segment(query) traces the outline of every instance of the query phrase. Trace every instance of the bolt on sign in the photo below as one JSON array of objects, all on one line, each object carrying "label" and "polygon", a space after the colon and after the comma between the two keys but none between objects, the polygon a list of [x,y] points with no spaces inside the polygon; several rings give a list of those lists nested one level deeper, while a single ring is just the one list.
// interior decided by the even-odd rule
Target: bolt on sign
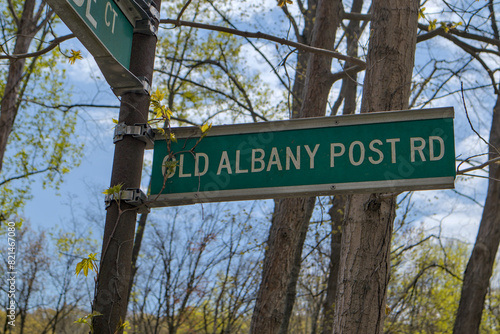
[{"label": "bolt on sign", "polygon": [[455,176],[455,158],[453,125],[454,111],[452,107],[432,109],[371,113],[364,114],[212,127],[200,141],[201,129],[192,127],[173,128],[177,143],[166,141],[164,135],[157,134],[154,147],[152,178],[148,206],[169,206],[205,202],[241,200],[297,196],[302,195],[328,195],[340,193],[381,192],[453,188]]},{"label": "bolt on sign", "polygon": [[47,0],[47,2],[68,27],[94,57],[109,84],[115,89],[134,87],[142,87],[142,83],[128,71],[130,63],[131,51],[134,26],[116,4],[113,0]]}]

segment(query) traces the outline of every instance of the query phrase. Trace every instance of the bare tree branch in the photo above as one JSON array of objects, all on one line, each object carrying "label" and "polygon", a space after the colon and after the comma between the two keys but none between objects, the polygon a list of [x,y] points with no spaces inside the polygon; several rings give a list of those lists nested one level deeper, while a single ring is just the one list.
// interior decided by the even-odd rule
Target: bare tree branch
[{"label": "bare tree branch", "polygon": [[[118,109],[121,107],[118,105],[108,105],[86,104],[76,104],[68,105],[64,104],[52,105],[48,105],[38,101],[27,99],[23,101],[36,104],[46,108],[57,109],[63,109],[63,112],[66,112],[74,108],[93,108],[114,109]],[[195,126],[201,125],[186,119],[177,117],[172,115],[170,119]]]},{"label": "bare tree branch", "polygon": [[462,100],[463,104],[468,122],[471,128],[476,135],[485,143],[490,147],[495,150],[499,155],[500,153],[500,151],[493,145],[485,139],[477,132],[473,126],[468,113],[467,106],[465,100],[465,95],[463,89],[463,83],[461,83],[462,91],[461,90]]},{"label": "bare tree branch", "polygon": [[[163,70],[155,69],[155,71],[171,76],[175,77],[181,80],[207,90],[225,97],[230,100],[235,102],[239,106],[244,109],[250,112],[251,115],[255,122],[257,122],[256,118],[259,118],[264,121],[268,121],[268,119],[261,115],[255,112],[251,106],[247,106],[243,104],[234,97],[226,93],[221,91],[199,83],[186,78],[187,77],[181,77],[173,73],[169,73]],[[233,81],[233,78],[229,78],[238,86],[237,88],[241,91],[244,96],[246,96],[246,93],[240,89],[243,89],[237,82]],[[212,63],[208,61],[203,62],[199,62],[201,63],[196,66],[210,63]],[[182,121],[189,123],[186,119],[186,121]],[[249,97],[245,97],[246,100]],[[222,67],[220,68],[225,71]]]},{"label": "bare tree branch", "polygon": [[14,20],[17,27],[19,28],[20,24],[20,22],[19,17],[18,17],[12,2],[12,0],[7,0],[8,2],[8,4],[9,10]]},{"label": "bare tree branch", "polygon": [[293,28],[295,34],[297,39],[300,43],[304,43],[304,37],[300,34],[300,30],[295,19],[294,18],[290,13],[288,10],[287,6],[282,6],[284,7],[281,7],[284,13],[288,19]]},{"label": "bare tree branch", "polygon": [[[49,7],[49,11],[48,11],[46,16],[42,22],[36,27],[36,31],[38,31],[44,27],[45,27],[48,22],[52,19],[54,15],[54,11]],[[38,20],[38,17],[37,19],[35,22],[39,21]]]},{"label": "bare tree branch", "polygon": [[180,22],[180,20],[183,14],[187,8],[190,4],[192,0],[188,0],[184,5],[179,13],[176,21],[179,22]]},{"label": "bare tree branch", "polygon": [[331,85],[332,84],[339,80],[351,77],[353,75],[364,70],[367,66],[355,65],[340,72],[334,73],[331,74],[329,78],[329,85],[331,81]]},{"label": "bare tree branch", "polygon": [[222,32],[236,35],[248,38],[253,38],[264,39],[278,43],[283,45],[287,45],[304,51],[329,56],[338,59],[351,62],[351,63],[362,66],[366,66],[365,62],[355,57],[350,57],[338,52],[314,47],[280,38],[259,32],[248,32],[230,28],[206,24],[186,21],[179,21],[171,19],[161,19],[159,23],[166,24],[172,24],[176,26],[186,26]]},{"label": "bare tree branch", "polygon": [[485,162],[479,165],[471,167],[461,170],[457,170],[456,174],[459,175],[465,175],[465,173],[467,173],[471,171],[478,170],[482,169],[494,163],[496,163],[500,162],[500,157],[498,157],[493,159],[492,159]]},{"label": "bare tree branch", "polygon": [[[500,42],[500,34],[499,34],[497,22],[495,14],[494,5],[494,4],[492,0],[489,0],[488,7],[490,14],[492,30],[493,30],[494,40],[498,42]],[[500,50],[500,45],[498,45],[497,46]]]},{"label": "bare tree branch", "polygon": [[58,172],[58,168],[56,167],[48,167],[42,170],[28,172],[24,174],[11,177],[0,182],[0,186],[2,186],[5,184],[15,180],[25,178],[34,175],[42,173],[53,170]]},{"label": "bare tree branch", "polygon": [[304,6],[304,5],[303,1],[299,0],[297,0],[297,2],[300,12],[304,15],[306,14],[307,10]]},{"label": "bare tree branch", "polygon": [[[291,92],[291,90],[289,86],[283,79],[279,74],[276,69],[276,68],[266,56],[249,38],[245,38],[249,44],[253,47],[255,51],[259,53],[266,62],[271,68],[273,72],[280,81],[287,91]],[[213,1],[208,0],[208,1],[212,7],[222,18],[228,24],[235,29],[237,28],[225,17],[225,15],[211,2]],[[286,66],[284,66],[285,68],[285,72],[286,70]]]},{"label": "bare tree branch", "polygon": [[0,59],[17,59],[26,58],[37,57],[46,53],[50,51],[60,44],[61,43],[67,40],[74,38],[75,36],[74,34],[71,34],[59,37],[58,37],[51,41],[49,45],[45,48],[38,51],[32,53],[7,55],[0,55]]},{"label": "bare tree branch", "polygon": [[365,21],[370,21],[371,19],[371,14],[354,13],[344,12],[342,14],[342,19],[352,20]]}]

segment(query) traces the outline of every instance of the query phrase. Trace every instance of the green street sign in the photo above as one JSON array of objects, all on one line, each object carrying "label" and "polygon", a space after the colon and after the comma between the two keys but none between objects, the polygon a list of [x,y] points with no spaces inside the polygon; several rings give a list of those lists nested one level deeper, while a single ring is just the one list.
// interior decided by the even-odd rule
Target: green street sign
[{"label": "green street sign", "polygon": [[169,206],[205,202],[287,197],[303,195],[325,195],[341,193],[378,192],[453,188],[455,176],[455,156],[453,123],[454,113],[453,108],[432,109],[373,113],[365,114],[214,127],[200,140],[201,133],[199,128],[176,128],[172,130],[177,138],[177,143],[166,141],[163,136],[157,135],[154,147],[151,187],[148,202],[148,206]]},{"label": "green street sign", "polygon": [[143,84],[129,70],[132,42],[134,27],[113,0],[47,0],[48,4],[52,7],[57,14],[94,57],[104,76],[113,89],[142,88]]}]

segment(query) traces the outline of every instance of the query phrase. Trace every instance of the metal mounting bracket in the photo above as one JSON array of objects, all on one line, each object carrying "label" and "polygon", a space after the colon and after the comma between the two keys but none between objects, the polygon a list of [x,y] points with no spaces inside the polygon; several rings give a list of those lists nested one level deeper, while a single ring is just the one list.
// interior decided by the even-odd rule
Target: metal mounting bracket
[{"label": "metal mounting bracket", "polygon": [[147,197],[145,193],[141,190],[136,188],[129,188],[125,190],[121,190],[119,194],[105,194],[105,204],[107,209],[115,199],[117,202],[118,200],[128,204],[139,208],[138,213],[149,213],[149,208],[145,204]]},{"label": "metal mounting bracket", "polygon": [[128,87],[112,87],[114,93],[118,96],[122,96],[123,94],[130,93],[143,94],[150,95],[151,93],[151,87],[148,79],[144,77],[137,77],[141,84],[142,82],[142,87],[138,86]]},{"label": "metal mounting bracket", "polygon": [[159,22],[160,15],[159,12],[152,2],[152,0],[115,0],[115,2],[119,7],[132,25],[135,26],[137,21],[145,19],[154,19]]},{"label": "metal mounting bracket", "polygon": [[136,23],[134,29],[134,33],[138,33],[148,35],[157,36],[158,29],[155,25],[154,20],[153,20],[149,18],[145,19],[136,21]]},{"label": "metal mounting bracket", "polygon": [[148,124],[143,124],[127,125],[123,122],[116,125],[114,134],[113,143],[123,140],[123,136],[130,135],[133,137],[146,143],[146,149],[152,149],[154,146],[154,131],[150,128]]}]

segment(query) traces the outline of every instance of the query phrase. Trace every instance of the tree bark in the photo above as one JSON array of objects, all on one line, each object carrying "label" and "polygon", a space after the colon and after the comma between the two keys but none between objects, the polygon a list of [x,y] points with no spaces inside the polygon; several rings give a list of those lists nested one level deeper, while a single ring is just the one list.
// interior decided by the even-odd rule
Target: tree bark
[{"label": "tree bark", "polygon": [[[303,51],[298,51],[294,82],[292,89],[292,108],[291,119],[300,118],[300,112],[303,100],[308,62],[311,54]],[[280,334],[287,334],[289,323],[295,299],[297,281],[300,273],[301,251],[295,254],[289,280],[285,300],[285,307],[282,325],[281,323]],[[304,15],[305,25],[302,34],[298,39],[301,43],[309,45],[311,43],[314,24],[314,19],[316,15],[317,0],[313,0],[309,2],[309,7],[307,11]],[[296,217],[300,221],[299,225],[301,229],[297,247],[302,249],[307,231],[308,224],[302,220],[309,220],[315,205],[307,202],[305,210],[306,214],[304,217]],[[279,211],[278,206],[280,202],[278,199],[275,203],[275,211],[273,217]],[[268,244],[272,241],[269,239]]]},{"label": "tree bark", "polygon": [[323,306],[323,313],[322,334],[328,334],[332,333],[333,327],[333,321],[335,300],[338,286],[337,281],[340,263],[341,247],[342,231],[341,229],[344,218],[344,214],[346,199],[342,194],[334,197],[329,213],[331,220],[332,230],[330,250],[330,261],[329,274],[327,283],[326,296]]},{"label": "tree bark", "polygon": [[[332,232],[330,250],[330,265],[326,291],[326,297],[323,306],[323,313],[322,334],[330,334],[333,330],[333,324],[335,301],[337,290],[337,281],[339,269],[342,231],[341,229],[345,211],[346,197],[342,195],[338,195],[334,197],[329,213],[331,218]],[[356,109],[357,87],[357,72],[347,78],[343,79],[339,98],[332,111],[332,115],[335,115],[338,108],[343,100],[344,104],[342,114],[354,114]],[[346,29],[347,55],[354,57],[358,57],[358,41],[361,31],[359,20],[351,19]],[[351,9],[351,13],[361,13],[363,4],[363,0],[354,0]],[[347,62],[345,68],[355,65]]]},{"label": "tree bark", "polygon": [[[332,230],[330,250],[330,264],[326,292],[326,297],[323,306],[323,311],[322,334],[330,334],[333,329],[334,308],[337,289],[337,281],[339,268],[342,231],[341,227],[344,218],[346,197],[342,195],[338,195],[334,197],[329,213],[331,220]],[[357,73],[355,73],[342,80],[340,95],[332,111],[332,115],[336,115],[336,111],[343,101],[345,103],[341,114],[354,114],[356,109],[357,89]],[[358,57],[358,49],[359,37],[362,31],[359,20],[351,19],[345,30],[347,46],[347,55],[353,57]],[[364,0],[354,0],[351,9],[351,13],[361,13]],[[346,62],[345,68],[348,68],[355,65]]]},{"label": "tree bark", "polygon": [[148,212],[146,212],[141,214],[138,223],[135,235],[133,248],[132,253],[131,270],[127,295],[127,306],[129,303],[131,294],[136,274],[138,269],[137,260],[139,256],[140,252],[145,229],[148,216]]},{"label": "tree bark", "polygon": [[[342,84],[339,98],[332,108],[332,116],[336,115],[341,103],[344,102],[342,113],[343,115],[354,114],[357,107],[357,89],[358,85],[357,80],[357,73],[353,73],[346,78],[342,80]],[[359,19],[351,19],[345,29],[347,55],[351,57],[358,57],[358,50],[359,38],[365,26],[361,27]],[[361,13],[364,1],[365,0],[354,0],[351,7],[350,13]],[[347,61],[344,66],[346,69],[356,65]]]},{"label": "tree bark", "polygon": [[[479,333],[480,324],[486,295],[500,241],[500,208],[499,204],[500,196],[500,164],[496,163],[489,166],[489,181],[487,195],[479,228],[474,247],[465,271],[460,300],[456,316],[453,333],[456,334],[474,334]],[[489,159],[494,159],[499,157],[500,143],[500,96],[497,96],[496,104],[493,110],[493,115],[489,141],[490,145],[489,152]]]},{"label": "tree bark", "polygon": [[[295,298],[296,283],[300,270],[300,263],[302,250],[310,218],[314,209],[315,197],[276,200],[275,208],[263,268],[262,280],[259,289],[251,323],[250,333],[258,334],[271,333],[286,333]],[[332,84],[329,80],[331,69],[332,59],[321,55],[311,54],[308,61],[302,104],[298,113],[298,117],[311,117],[325,115],[327,100]],[[319,0],[317,6],[312,37],[312,46],[333,50],[337,26],[340,22],[340,1]],[[301,75],[300,69],[296,72]]]},{"label": "tree bark", "polygon": [[[390,271],[390,245],[395,209],[395,198],[389,194],[361,194],[349,196],[346,205],[346,217],[342,231],[341,261],[338,282],[337,302],[335,306],[334,333],[359,333],[376,334],[382,332],[385,315],[386,294]],[[415,52],[419,1],[415,0],[375,0],[372,4],[372,14],[371,35],[369,45],[361,111],[368,112],[406,109],[408,104]]]}]

